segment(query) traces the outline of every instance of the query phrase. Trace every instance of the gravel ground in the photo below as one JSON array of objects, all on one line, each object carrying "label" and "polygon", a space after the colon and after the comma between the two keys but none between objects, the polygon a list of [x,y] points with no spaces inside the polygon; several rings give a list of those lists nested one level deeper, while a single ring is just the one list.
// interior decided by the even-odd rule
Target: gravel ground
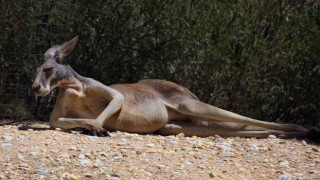
[{"label": "gravel ground", "polygon": [[28,122],[30,123],[0,126],[0,179],[95,179],[110,179],[114,180],[123,179],[140,180],[157,179],[161,180],[166,179],[242,179],[282,179],[286,180],[295,179],[320,179],[320,146],[307,140],[281,139],[272,136],[267,139],[243,138],[222,138],[218,136],[205,138],[193,137],[185,137],[181,134],[176,136],[143,135],[120,132],[112,132],[109,137],[97,137],[76,133],[69,133],[56,130],[50,130],[47,123],[39,122]]}]

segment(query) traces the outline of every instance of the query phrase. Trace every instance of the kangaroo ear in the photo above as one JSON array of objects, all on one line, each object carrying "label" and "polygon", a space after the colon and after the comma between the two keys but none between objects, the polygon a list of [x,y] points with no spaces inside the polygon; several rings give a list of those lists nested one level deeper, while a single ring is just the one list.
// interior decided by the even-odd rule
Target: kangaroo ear
[{"label": "kangaroo ear", "polygon": [[58,63],[65,63],[65,57],[69,55],[74,49],[78,41],[79,37],[77,36],[75,37],[71,40],[67,42],[66,42],[58,47],[58,49],[55,54],[56,60],[60,62]]}]

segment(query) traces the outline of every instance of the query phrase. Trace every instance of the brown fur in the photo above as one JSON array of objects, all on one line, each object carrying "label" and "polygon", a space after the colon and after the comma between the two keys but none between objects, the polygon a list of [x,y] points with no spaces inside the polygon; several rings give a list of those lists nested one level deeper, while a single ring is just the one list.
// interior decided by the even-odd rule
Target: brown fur
[{"label": "brown fur", "polygon": [[[72,52],[78,40],[78,36],[60,46],[55,46],[49,49],[45,55],[46,60],[44,64],[38,68],[38,74],[33,84],[33,88],[36,94],[42,96],[47,95],[53,88],[60,87],[60,91],[56,104],[50,117],[50,125],[54,128],[59,128],[67,130],[75,128],[84,128],[89,130],[98,135],[103,133],[106,130],[116,130],[139,133],[150,133],[157,132],[164,135],[172,135],[183,133],[188,136],[211,136],[217,134],[224,136],[259,137],[266,137],[271,134],[279,135],[282,134],[289,137],[296,136],[303,137],[309,134],[311,130],[298,125],[280,124],[261,121],[250,118],[221,109],[199,101],[198,98],[187,89],[172,82],[154,79],[142,80],[133,84],[118,84],[107,86],[91,78],[82,77],[73,70],[65,61],[65,56]],[[313,131],[320,131],[316,129]]]}]

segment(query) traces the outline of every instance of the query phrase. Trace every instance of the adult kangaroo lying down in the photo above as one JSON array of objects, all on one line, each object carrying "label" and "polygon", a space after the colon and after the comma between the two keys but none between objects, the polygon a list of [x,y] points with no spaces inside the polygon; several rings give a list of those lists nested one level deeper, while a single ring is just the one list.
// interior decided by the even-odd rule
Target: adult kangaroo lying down
[{"label": "adult kangaroo lying down", "polygon": [[33,91],[39,96],[44,96],[49,94],[54,88],[59,87],[60,91],[49,122],[52,128],[60,128],[66,130],[77,128],[84,128],[90,131],[95,135],[102,135],[108,130],[116,130],[137,133],[150,133],[157,132],[163,135],[175,135],[183,132],[186,136],[212,136],[217,134],[223,136],[255,137],[264,138],[271,134],[278,135],[282,134],[288,137],[305,137],[312,132],[320,133],[319,129],[313,128],[312,130],[299,125],[287,124],[282,124],[260,121],[243,116],[209,105],[198,100],[198,98],[187,89],[172,82],[152,79],[146,80],[142,80],[133,84],[118,84],[107,86],[91,78],[84,77],[75,72],[65,61],[65,57],[72,52],[78,41],[78,36],[59,46],[52,46],[45,54],[45,63],[39,67],[37,75],[32,86]]}]

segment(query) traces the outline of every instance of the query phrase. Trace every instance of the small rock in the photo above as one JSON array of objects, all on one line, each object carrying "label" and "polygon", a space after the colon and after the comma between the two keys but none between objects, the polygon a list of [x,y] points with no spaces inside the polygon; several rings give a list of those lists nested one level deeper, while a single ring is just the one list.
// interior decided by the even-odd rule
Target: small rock
[{"label": "small rock", "polygon": [[80,178],[78,175],[73,174],[69,173],[65,173],[63,176],[65,180],[76,180]]},{"label": "small rock", "polygon": [[80,135],[81,133],[81,131],[71,131],[72,134]]},{"label": "small rock", "polygon": [[145,146],[150,147],[154,147],[154,144],[148,144]]},{"label": "small rock", "polygon": [[279,164],[280,167],[291,168],[289,166],[289,162],[287,161],[281,161]]},{"label": "small rock", "polygon": [[79,161],[82,166],[88,165],[92,162],[89,160],[79,160]]},{"label": "small rock", "polygon": [[289,147],[290,150],[295,150],[295,147]]},{"label": "small rock", "polygon": [[224,152],[223,151],[222,156],[227,157],[235,157],[235,154],[231,152]]},{"label": "small rock", "polygon": [[109,175],[111,177],[107,177],[107,180],[119,180],[119,178],[117,177],[113,177]]},{"label": "small rock", "polygon": [[4,135],[4,136],[1,137],[3,138],[5,142],[11,141],[13,138],[14,137]]},{"label": "small rock", "polygon": [[92,162],[90,160],[86,160],[85,157],[85,155],[83,154],[79,154],[78,159],[78,160],[82,166],[88,165]]},{"label": "small rock", "polygon": [[216,176],[215,177],[214,173],[210,172],[209,175],[211,178],[215,178]]},{"label": "small rock", "polygon": [[100,156],[107,157],[109,155],[105,152],[101,152],[100,154],[99,152]]},{"label": "small rock", "polygon": [[159,168],[157,169],[161,169],[165,167],[165,165],[161,164],[160,164],[155,165]]},{"label": "small rock", "polygon": [[51,149],[50,152],[54,154],[58,153],[59,151],[56,149]]},{"label": "small rock", "polygon": [[203,149],[203,145],[202,142],[197,141],[195,145],[194,143],[194,147],[193,145],[194,148]]},{"label": "small rock", "polygon": [[165,142],[165,144],[169,145],[167,144],[173,144],[171,145],[176,144],[176,141],[171,139],[166,139]]},{"label": "small rock", "polygon": [[95,158],[92,156],[94,155],[90,153],[86,153],[85,156],[90,159],[91,159]]},{"label": "small rock", "polygon": [[303,146],[307,145],[307,142],[304,140],[301,141],[301,142]]},{"label": "small rock", "polygon": [[112,156],[112,157],[116,157],[121,156],[121,153],[119,152],[115,152]]},{"label": "small rock", "polygon": [[276,139],[277,137],[275,135],[271,134],[267,137],[270,139]]},{"label": "small rock", "polygon": [[230,144],[226,142],[222,142],[223,143],[219,143],[221,144],[219,145],[230,146]]},{"label": "small rock", "polygon": [[4,175],[0,174],[0,180],[5,180],[6,179]]},{"label": "small rock", "polygon": [[65,153],[60,155],[59,156],[59,157],[64,158],[70,158],[70,155]]},{"label": "small rock", "polygon": [[314,174],[318,172],[317,170],[310,170],[308,171],[310,174]]},{"label": "small rock", "polygon": [[217,146],[220,148],[226,151],[233,151],[234,149],[228,146],[224,145],[220,144],[222,145]]},{"label": "small rock", "polygon": [[222,139],[219,137],[215,137],[214,140],[214,142],[218,143],[222,142]]},{"label": "small rock", "polygon": [[314,147],[312,147],[312,150],[315,152],[319,152],[320,150],[318,148]]},{"label": "small rock", "polygon": [[255,151],[259,151],[259,149],[256,145],[252,145],[250,148],[250,150]]},{"label": "small rock", "polygon": [[83,173],[83,176],[86,177],[93,177],[93,174],[89,173]]},{"label": "small rock", "polygon": [[26,163],[21,163],[20,161],[19,166],[19,167],[23,167],[28,168],[30,166]]},{"label": "small rock", "polygon": [[5,155],[4,157],[5,161],[9,162],[10,161],[11,161],[10,155]]},{"label": "small rock", "polygon": [[22,154],[18,154],[17,157],[20,161],[25,161],[25,159],[23,155]]},{"label": "small rock", "polygon": [[202,165],[198,165],[199,168],[202,169],[206,169],[206,166]]},{"label": "small rock", "polygon": [[106,175],[108,180],[119,180],[120,175],[116,173],[111,173],[113,174],[108,174]]},{"label": "small rock", "polygon": [[99,168],[100,167],[104,165],[104,163],[98,159],[95,160],[95,166],[96,164]]},{"label": "small rock", "polygon": [[47,175],[50,173],[42,167],[35,167],[35,173],[39,175]]},{"label": "small rock", "polygon": [[194,165],[193,164],[193,163],[189,161],[185,161],[184,164],[188,166]]},{"label": "small rock", "polygon": [[135,145],[134,147],[133,147],[135,151],[141,150],[143,148],[140,146]]},{"label": "small rock", "polygon": [[78,159],[84,159],[85,157],[85,155],[83,154],[79,154]]},{"label": "small rock", "polygon": [[76,151],[77,149],[77,147],[76,146],[72,146],[68,148],[68,150],[72,150]]},{"label": "small rock", "polygon": [[2,147],[12,146],[12,144],[8,143],[4,143],[3,142]]},{"label": "small rock", "polygon": [[99,138],[95,136],[86,136],[86,140],[95,140]]},{"label": "small rock", "polygon": [[39,152],[37,151],[33,152],[31,152],[30,155],[35,156],[37,156]]},{"label": "small rock", "polygon": [[120,175],[116,173],[112,173],[111,176],[114,177],[120,177]]},{"label": "small rock", "polygon": [[269,159],[265,158],[265,160],[264,158],[262,162],[264,163],[268,163],[269,161]]},{"label": "small rock", "polygon": [[112,137],[116,137],[119,136],[115,133],[109,133],[109,136]]},{"label": "small rock", "polygon": [[292,175],[288,174],[283,174],[277,177],[279,178],[277,179],[282,180],[292,180]]}]

